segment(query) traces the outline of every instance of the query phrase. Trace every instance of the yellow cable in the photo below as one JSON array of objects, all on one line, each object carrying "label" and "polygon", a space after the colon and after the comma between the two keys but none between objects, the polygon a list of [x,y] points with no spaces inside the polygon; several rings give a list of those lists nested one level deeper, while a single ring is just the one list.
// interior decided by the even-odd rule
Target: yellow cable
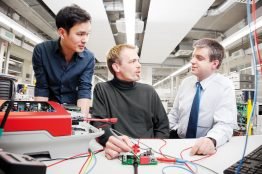
[{"label": "yellow cable", "polygon": [[84,166],[82,171],[81,174],[85,174],[87,170],[87,169],[91,162],[93,158],[93,153],[90,153],[90,157],[89,157],[88,161],[85,166]]},{"label": "yellow cable", "polygon": [[[248,99],[247,104],[247,124],[246,128],[247,126],[248,131],[247,129],[248,133],[248,135],[252,135],[252,123],[250,123],[250,126],[249,123],[251,120],[252,105],[251,99]],[[248,126],[249,125],[249,128]]]}]

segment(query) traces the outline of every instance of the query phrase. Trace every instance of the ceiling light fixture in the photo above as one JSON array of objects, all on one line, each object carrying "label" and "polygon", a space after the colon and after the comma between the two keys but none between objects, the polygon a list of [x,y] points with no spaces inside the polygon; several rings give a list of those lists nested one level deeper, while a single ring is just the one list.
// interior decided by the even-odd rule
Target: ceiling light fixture
[{"label": "ceiling light fixture", "polygon": [[227,48],[233,45],[234,43],[235,42],[245,36],[250,32],[253,32],[254,30],[259,28],[262,27],[262,16],[256,19],[256,24],[255,26],[253,21],[250,25],[250,29],[248,25],[231,35],[222,41],[220,42],[222,46],[223,45],[226,49]]},{"label": "ceiling light fixture", "polygon": [[168,79],[177,75],[178,75],[186,70],[191,67],[191,63],[189,63],[180,68],[176,71],[169,75],[163,79],[159,81],[152,85],[154,86],[154,87]]},{"label": "ceiling light fixture", "polygon": [[[116,27],[118,32],[122,33],[126,33],[126,23],[124,18],[120,18],[119,20],[116,20]],[[135,33],[143,33],[144,27],[144,23],[143,21],[139,19],[135,19]]]},{"label": "ceiling light fixture", "polygon": [[[255,26],[253,21],[250,25],[250,29],[248,25],[243,28],[240,30],[231,35],[222,41],[220,42],[223,47],[228,48],[234,44],[234,42],[235,42],[245,36],[250,32],[253,32],[254,30],[259,28],[262,27],[262,17],[260,17],[256,19],[256,26]],[[188,68],[192,67],[190,62],[189,64],[187,64],[182,67],[165,78],[157,82],[153,85],[154,87],[158,85],[171,77],[172,77],[176,76],[180,74]]]},{"label": "ceiling light fixture", "polygon": [[0,12],[0,23],[2,23],[7,26],[11,28],[22,35],[23,35],[30,40],[37,44],[43,42],[44,40],[39,37],[19,24],[15,22],[15,21],[8,17],[4,14]]},{"label": "ceiling light fixture", "polygon": [[125,21],[126,31],[126,43],[129,44],[134,45],[135,43],[135,14],[136,8],[135,10],[136,4],[136,0],[123,0],[124,6]]}]

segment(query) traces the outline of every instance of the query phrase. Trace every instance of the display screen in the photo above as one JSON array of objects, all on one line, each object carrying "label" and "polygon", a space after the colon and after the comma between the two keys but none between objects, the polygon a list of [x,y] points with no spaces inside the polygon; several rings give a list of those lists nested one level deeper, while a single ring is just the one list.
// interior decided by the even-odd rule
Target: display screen
[{"label": "display screen", "polygon": [[262,115],[262,104],[258,104],[258,109],[257,107],[258,111],[258,115]]}]

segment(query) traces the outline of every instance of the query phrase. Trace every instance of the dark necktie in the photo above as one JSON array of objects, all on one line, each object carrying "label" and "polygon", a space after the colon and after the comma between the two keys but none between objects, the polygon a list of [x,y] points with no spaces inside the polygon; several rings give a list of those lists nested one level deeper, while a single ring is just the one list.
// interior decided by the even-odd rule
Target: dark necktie
[{"label": "dark necktie", "polygon": [[198,117],[199,110],[200,96],[201,90],[202,88],[200,82],[197,82],[196,85],[196,93],[194,98],[193,101],[191,109],[190,114],[188,125],[186,136],[186,138],[196,138],[197,129]]}]

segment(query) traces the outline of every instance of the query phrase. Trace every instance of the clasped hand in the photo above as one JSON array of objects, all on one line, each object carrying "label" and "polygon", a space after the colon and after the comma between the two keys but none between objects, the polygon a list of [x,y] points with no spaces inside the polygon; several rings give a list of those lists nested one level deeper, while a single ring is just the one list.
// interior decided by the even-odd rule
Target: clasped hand
[{"label": "clasped hand", "polygon": [[202,137],[198,139],[195,144],[192,148],[190,154],[191,155],[211,155],[215,153],[216,152],[216,148],[213,143],[212,140],[206,137]]}]

